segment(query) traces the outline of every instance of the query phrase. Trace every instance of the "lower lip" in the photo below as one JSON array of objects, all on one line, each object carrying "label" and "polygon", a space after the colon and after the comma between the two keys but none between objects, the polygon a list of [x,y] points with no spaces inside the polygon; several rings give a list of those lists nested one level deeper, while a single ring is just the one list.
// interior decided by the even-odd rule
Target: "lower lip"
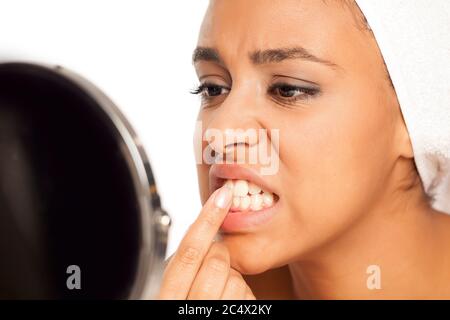
[{"label": "lower lip", "polygon": [[252,231],[256,228],[270,221],[275,214],[277,210],[279,205],[280,199],[278,199],[273,206],[256,211],[229,211],[224,220],[220,228],[222,232],[227,233],[239,232],[248,231]]}]

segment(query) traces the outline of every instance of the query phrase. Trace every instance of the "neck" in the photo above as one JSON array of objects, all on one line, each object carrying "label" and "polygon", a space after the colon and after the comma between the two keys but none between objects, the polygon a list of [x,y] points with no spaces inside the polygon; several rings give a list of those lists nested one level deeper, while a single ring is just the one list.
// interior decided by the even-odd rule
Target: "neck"
[{"label": "neck", "polygon": [[449,243],[443,235],[442,214],[431,209],[424,193],[418,176],[411,185],[400,193],[386,192],[391,195],[366,212],[361,220],[340,236],[289,265],[296,298],[303,299],[358,299],[423,298],[430,297],[442,283],[443,267],[450,271],[444,243]]}]

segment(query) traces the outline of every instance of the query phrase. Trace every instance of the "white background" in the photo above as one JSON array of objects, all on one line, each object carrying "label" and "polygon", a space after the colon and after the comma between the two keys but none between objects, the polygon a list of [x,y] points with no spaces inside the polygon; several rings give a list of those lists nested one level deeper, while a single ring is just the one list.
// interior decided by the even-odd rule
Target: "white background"
[{"label": "white background", "polygon": [[61,65],[83,75],[105,92],[121,109],[135,128],[143,143],[150,159],[164,206],[173,218],[173,226],[170,233],[167,255],[172,253],[189,225],[201,209],[192,142],[193,132],[200,99],[189,93],[198,83],[191,61],[191,55],[197,41],[198,32],[208,0],[145,1],[79,0],[75,1],[49,0],[32,1],[16,0],[0,0],[0,61],[21,60]]}]

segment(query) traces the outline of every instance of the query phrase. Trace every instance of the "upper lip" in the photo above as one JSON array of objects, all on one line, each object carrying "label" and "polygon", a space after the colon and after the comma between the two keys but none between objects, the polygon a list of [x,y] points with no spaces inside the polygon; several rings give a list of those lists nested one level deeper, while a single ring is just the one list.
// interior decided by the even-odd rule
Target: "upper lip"
[{"label": "upper lip", "polygon": [[246,167],[236,164],[214,164],[210,167],[209,174],[209,181],[210,193],[211,195],[214,191],[222,186],[226,180],[246,180],[262,188],[264,190],[276,194],[273,188],[266,179],[261,176],[255,169]]}]

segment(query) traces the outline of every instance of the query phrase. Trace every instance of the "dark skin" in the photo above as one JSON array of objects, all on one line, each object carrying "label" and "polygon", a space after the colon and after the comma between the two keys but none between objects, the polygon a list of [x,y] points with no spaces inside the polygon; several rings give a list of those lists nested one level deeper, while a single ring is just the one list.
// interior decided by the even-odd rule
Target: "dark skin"
[{"label": "dark skin", "polygon": [[[431,208],[414,164],[412,147],[395,92],[389,80],[380,51],[372,34],[360,26],[361,17],[351,1],[283,0],[211,0],[198,37],[198,47],[214,49],[216,55],[196,60],[194,64],[200,82],[213,87],[204,92],[198,118],[203,124],[203,129],[280,129],[280,165],[277,173],[267,177],[267,182],[279,197],[279,210],[271,221],[250,232],[223,233],[221,241],[213,242],[213,234],[218,232],[226,212],[207,223],[210,227],[191,228],[170,263],[162,285],[160,298],[208,298],[217,299],[226,298],[321,299],[343,299],[450,298],[450,216]],[[212,191],[209,187],[209,164],[203,163],[197,166],[201,199],[205,206],[194,226],[212,218],[207,214]],[[303,54],[276,61],[261,62],[254,53],[276,48],[300,48],[306,49],[312,55]],[[285,81],[293,88],[311,87],[318,88],[318,94],[309,94],[299,89],[292,89],[297,99],[289,99],[278,91],[268,91],[269,86]],[[368,290],[366,269],[372,265],[380,266],[381,274],[381,289]],[[211,268],[211,257],[221,257],[223,272],[218,275],[216,266]],[[200,247],[193,259],[186,248]],[[230,277],[239,285],[229,286]],[[183,290],[179,290],[178,283],[183,283]],[[240,288],[230,293],[230,287]],[[216,145],[216,152],[223,153]]]},{"label": "dark skin", "polygon": [[258,299],[291,300],[297,299],[292,287],[292,279],[291,274],[287,266],[269,270],[257,275],[243,275],[244,279],[251,289],[257,300]]}]

